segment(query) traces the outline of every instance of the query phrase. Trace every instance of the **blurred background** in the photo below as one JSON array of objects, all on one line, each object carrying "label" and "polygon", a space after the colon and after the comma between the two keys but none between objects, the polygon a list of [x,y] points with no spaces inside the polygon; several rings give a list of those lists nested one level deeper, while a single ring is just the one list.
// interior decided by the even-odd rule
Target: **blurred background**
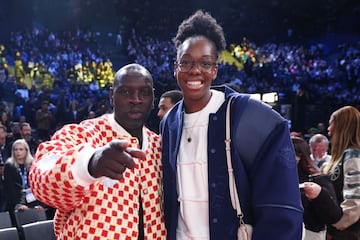
[{"label": "blurred background", "polygon": [[[16,120],[22,115],[25,104],[33,94],[39,107],[41,100],[46,99],[58,110],[57,100],[59,96],[65,95],[68,102],[61,108],[68,109],[70,101],[77,100],[79,107],[84,107],[88,99],[97,104],[97,115],[109,110],[106,88],[113,82],[113,72],[128,62],[137,62],[146,66],[154,76],[157,99],[165,91],[178,88],[176,82],[172,75],[175,50],[171,40],[182,20],[190,15],[197,9],[202,9],[211,13],[223,27],[227,41],[227,49],[223,54],[218,78],[213,84],[229,84],[242,92],[262,95],[270,93],[274,98],[272,102],[267,101],[288,120],[292,130],[306,134],[320,123],[327,124],[329,115],[335,109],[343,105],[360,106],[360,0],[305,0],[301,1],[289,0],[224,0],[220,1],[204,0],[147,0],[143,1],[131,0],[0,0],[0,44],[1,64],[7,69],[9,77],[13,77],[17,86],[17,91],[24,99],[23,108],[9,114]],[[158,125],[156,107],[148,125],[155,129]],[[55,129],[65,122],[57,122],[53,123]],[[2,93],[1,100],[7,102]],[[5,83],[5,78],[1,78],[1,83]]]}]

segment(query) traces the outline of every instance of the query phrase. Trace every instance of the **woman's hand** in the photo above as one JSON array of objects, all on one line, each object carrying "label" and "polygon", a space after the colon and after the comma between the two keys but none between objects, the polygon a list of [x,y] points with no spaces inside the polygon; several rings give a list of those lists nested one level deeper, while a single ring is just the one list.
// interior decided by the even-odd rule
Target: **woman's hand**
[{"label": "woman's hand", "polygon": [[305,195],[309,200],[313,200],[313,199],[317,198],[321,191],[321,186],[313,182],[304,182],[304,191]]},{"label": "woman's hand", "polygon": [[42,206],[38,205],[33,208],[37,209],[39,211],[45,211],[45,210]]},{"label": "woman's hand", "polygon": [[24,211],[28,209],[28,206],[24,205],[20,205],[18,208],[18,210]]}]

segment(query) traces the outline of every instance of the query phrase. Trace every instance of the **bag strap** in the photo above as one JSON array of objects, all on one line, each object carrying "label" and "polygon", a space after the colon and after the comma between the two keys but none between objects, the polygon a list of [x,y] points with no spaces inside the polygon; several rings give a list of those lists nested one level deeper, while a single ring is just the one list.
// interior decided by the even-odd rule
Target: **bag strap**
[{"label": "bag strap", "polygon": [[232,166],[231,153],[231,149],[230,145],[231,143],[230,122],[230,108],[234,96],[231,96],[227,104],[226,113],[226,137],[225,141],[226,153],[229,179],[229,183],[230,195],[233,208],[237,211],[237,215],[240,220],[240,224],[244,224],[243,218],[243,214],[241,209],[239,197],[237,190]]}]

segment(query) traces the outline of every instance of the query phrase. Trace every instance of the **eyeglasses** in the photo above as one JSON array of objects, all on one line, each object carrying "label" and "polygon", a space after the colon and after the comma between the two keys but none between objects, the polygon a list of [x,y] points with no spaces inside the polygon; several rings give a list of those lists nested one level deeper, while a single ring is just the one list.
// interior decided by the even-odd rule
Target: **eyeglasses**
[{"label": "eyeglasses", "polygon": [[185,60],[180,60],[179,62],[175,62],[175,64],[178,64],[179,70],[181,72],[188,72],[196,65],[198,69],[202,72],[209,72],[215,65],[216,67],[216,62],[207,61],[205,60],[197,62],[193,61]]},{"label": "eyeglasses", "polygon": [[118,94],[122,97],[129,98],[133,97],[135,93],[136,93],[139,98],[144,98],[153,96],[153,93],[154,89],[152,88],[142,88],[138,90],[134,89],[126,88],[119,88],[117,91]]}]

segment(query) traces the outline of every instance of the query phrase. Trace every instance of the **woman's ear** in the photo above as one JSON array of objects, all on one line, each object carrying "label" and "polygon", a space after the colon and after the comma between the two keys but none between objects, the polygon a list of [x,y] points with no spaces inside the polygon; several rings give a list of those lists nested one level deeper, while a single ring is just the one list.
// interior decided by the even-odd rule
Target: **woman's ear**
[{"label": "woman's ear", "polygon": [[218,71],[218,65],[217,65],[213,67],[212,72],[213,77],[212,80],[214,81],[216,79]]}]

